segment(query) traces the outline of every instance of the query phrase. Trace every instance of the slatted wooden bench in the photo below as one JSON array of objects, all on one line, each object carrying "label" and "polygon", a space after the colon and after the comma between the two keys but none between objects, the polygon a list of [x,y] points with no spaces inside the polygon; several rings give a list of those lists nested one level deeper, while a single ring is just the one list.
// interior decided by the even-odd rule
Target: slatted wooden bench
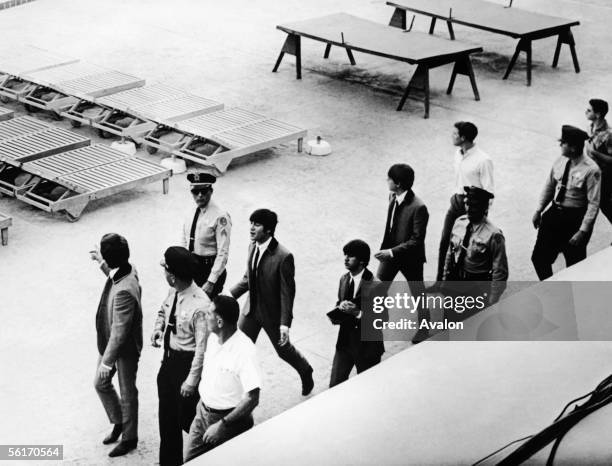
[{"label": "slatted wooden bench", "polygon": [[143,79],[117,71],[107,69],[84,62],[71,64],[25,74],[23,78],[36,84],[27,94],[17,99],[24,103],[45,110],[50,110],[60,113],[70,108],[81,99],[89,100],[125,90],[143,86],[145,82]]},{"label": "slatted wooden bench", "polygon": [[230,108],[192,118],[176,123],[173,128],[166,126],[157,128],[145,136],[143,143],[154,150],[158,149],[215,169],[221,173],[225,172],[232,160],[257,151],[276,146],[282,143],[297,139],[299,152],[301,152],[303,139],[306,135],[306,130],[241,108]]},{"label": "slatted wooden bench", "polygon": [[172,172],[154,163],[138,157],[128,157],[121,152],[104,145],[98,144],[28,162],[22,165],[22,169],[40,177],[40,181],[16,193],[16,198],[49,212],[64,212],[70,221],[77,221],[90,201],[101,198],[159,180],[163,180],[163,191],[165,195],[168,191],[168,182]]},{"label": "slatted wooden bench", "polygon": [[[96,114],[96,118],[91,120],[91,125],[98,129],[100,136],[105,137],[110,134],[131,139],[138,143],[140,137],[156,127],[156,123],[143,117],[139,117],[134,114],[133,109],[185,95],[185,91],[163,83],[156,83],[94,99],[93,103],[83,104],[91,108],[90,112]],[[72,109],[68,111],[77,116],[77,112]]]},{"label": "slatted wooden bench", "polygon": [[37,177],[21,168],[23,164],[35,160],[63,152],[80,148],[90,144],[90,139],[62,128],[51,127],[38,132],[24,135],[0,142],[0,192],[12,196],[21,190],[37,181]]},{"label": "slatted wooden bench", "polygon": [[12,218],[5,214],[1,213],[0,214],[0,226],[1,242],[3,246],[9,245],[8,244],[8,229],[12,224]]},{"label": "slatted wooden bench", "polygon": [[576,74],[580,71],[578,60],[575,48],[575,42],[571,28],[580,24],[579,21],[542,14],[517,8],[507,7],[482,0],[393,0],[386,3],[395,8],[390,25],[406,29],[406,10],[431,17],[429,33],[433,34],[437,20],[446,21],[451,39],[456,39],[452,24],[457,24],[511,37],[519,40],[512,58],[503,77],[507,79],[515,64],[520,52],[525,52],[527,61],[527,86],[531,85],[532,69],[532,41],[557,35],[557,43],[552,66],[557,68],[560,51],[562,44],[569,45]]},{"label": "slatted wooden bench", "polygon": [[34,86],[30,81],[22,79],[24,75],[33,72],[71,64],[78,62],[78,59],[66,56],[28,45],[5,47],[0,48],[0,96],[15,100],[31,91]]},{"label": "slatted wooden bench", "polygon": [[126,91],[130,96],[121,96],[116,94],[91,101],[82,100],[61,115],[78,122],[89,124],[98,129],[101,137],[108,137],[108,133],[123,137],[127,137],[140,144],[140,138],[158,124],[171,125],[176,122],[185,119],[224,108],[221,103],[162,85],[159,85],[153,89],[141,88]]},{"label": "slatted wooden bench", "polygon": [[0,122],[3,121],[14,118],[14,111],[6,108],[0,107]]},{"label": "slatted wooden bench", "polygon": [[38,132],[52,127],[51,125],[27,116],[23,116],[9,120],[0,122],[0,142],[15,138],[24,135]]},{"label": "slatted wooden bench", "polygon": [[482,47],[447,40],[414,31],[406,32],[385,25],[344,13],[338,13],[317,18],[280,25],[276,27],[288,34],[272,72],[277,71],[285,54],[290,54],[296,56],[296,78],[301,80],[301,38],[303,37],[326,43],[324,58],[328,58],[332,46],[344,48],[352,65],[356,63],[353,55],[354,51],[391,59],[417,66],[415,71],[396,109],[401,110],[411,90],[423,91],[424,95],[425,118],[429,117],[430,92],[429,87],[429,70],[449,63],[454,65],[449,84],[447,94],[452,92],[456,76],[460,74],[468,76],[476,100],[480,99],[470,58],[470,54],[482,51]]}]

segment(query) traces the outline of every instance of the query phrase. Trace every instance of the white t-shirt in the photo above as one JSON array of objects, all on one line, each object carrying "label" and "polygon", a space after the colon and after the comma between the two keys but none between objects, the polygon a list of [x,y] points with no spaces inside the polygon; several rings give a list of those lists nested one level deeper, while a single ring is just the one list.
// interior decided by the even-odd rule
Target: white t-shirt
[{"label": "white t-shirt", "polygon": [[231,409],[237,406],[247,392],[261,387],[261,378],[257,362],[255,344],[242,332],[237,329],[234,334],[221,345],[216,334],[211,334],[208,339],[199,391],[202,400],[205,405],[213,409]]}]

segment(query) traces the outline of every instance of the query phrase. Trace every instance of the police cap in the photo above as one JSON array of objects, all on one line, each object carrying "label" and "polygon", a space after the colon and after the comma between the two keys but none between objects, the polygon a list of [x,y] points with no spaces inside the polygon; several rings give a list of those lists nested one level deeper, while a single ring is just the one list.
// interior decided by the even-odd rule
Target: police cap
[{"label": "police cap", "polygon": [[191,173],[187,175],[187,179],[190,183],[192,187],[203,187],[213,185],[216,181],[216,177],[209,173],[201,172],[199,173]]},{"label": "police cap", "polygon": [[164,256],[165,267],[168,272],[183,280],[189,280],[193,278],[195,267],[195,259],[192,253],[185,248],[180,246],[172,246],[165,251]]},{"label": "police cap", "polygon": [[488,191],[478,187],[472,186],[464,186],[464,190],[466,194],[468,201],[472,203],[481,203],[488,204],[489,200],[494,198],[494,195]]},{"label": "police cap", "polygon": [[584,131],[576,127],[569,125],[562,125],[562,132],[560,142],[564,142],[571,145],[576,145],[580,146],[589,138],[588,134]]}]

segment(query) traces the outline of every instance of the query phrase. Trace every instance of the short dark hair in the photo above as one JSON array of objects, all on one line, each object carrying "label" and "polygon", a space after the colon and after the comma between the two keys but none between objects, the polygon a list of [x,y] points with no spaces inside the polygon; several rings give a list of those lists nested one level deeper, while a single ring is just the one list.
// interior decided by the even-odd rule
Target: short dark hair
[{"label": "short dark hair", "polygon": [[478,135],[478,129],[473,123],[469,122],[459,121],[454,124],[455,128],[458,130],[459,136],[463,137],[472,143]]},{"label": "short dark hair", "polygon": [[130,256],[129,246],[127,240],[122,236],[115,233],[107,233],[101,238],[100,245],[100,252],[104,260],[110,268],[116,268],[126,263]]},{"label": "short dark hair", "polygon": [[399,184],[401,188],[407,190],[411,189],[414,183],[415,176],[414,171],[408,164],[393,164],[389,169],[387,175],[392,180],[397,184]]},{"label": "short dark hair", "polygon": [[608,104],[605,100],[599,99],[594,98],[589,100],[589,104],[590,104],[592,108],[594,113],[596,113],[600,114],[602,118],[605,117],[608,112],[609,108]]},{"label": "short dark hair", "polygon": [[370,248],[366,242],[362,240],[358,239],[354,239],[345,244],[343,248],[343,253],[350,257],[356,257],[359,261],[364,263],[367,267],[370,259]]},{"label": "short dark hair", "polygon": [[268,209],[256,209],[251,215],[249,220],[252,222],[257,223],[262,225],[266,231],[269,231],[272,236],[274,235],[276,226],[278,222],[278,218],[276,213]]},{"label": "short dark hair", "polygon": [[239,317],[239,306],[238,301],[234,298],[230,296],[222,295],[217,295],[213,300],[214,307],[215,307],[214,311],[222,318],[225,323],[235,326],[237,324]]}]

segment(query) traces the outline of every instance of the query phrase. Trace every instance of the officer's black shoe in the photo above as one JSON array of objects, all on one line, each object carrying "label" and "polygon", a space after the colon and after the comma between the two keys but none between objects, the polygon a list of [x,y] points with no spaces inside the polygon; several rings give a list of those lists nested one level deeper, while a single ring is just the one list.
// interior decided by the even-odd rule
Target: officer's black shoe
[{"label": "officer's black shoe", "polygon": [[305,396],[309,395],[312,391],[314,387],[314,381],[312,375],[312,369],[310,369],[310,370],[306,376],[302,378],[302,396]]},{"label": "officer's black shoe", "polygon": [[111,433],[106,437],[104,439],[102,443],[106,445],[116,442],[119,438],[122,432],[122,424],[115,424]]},{"label": "officer's black shoe", "polygon": [[415,334],[411,340],[412,344],[417,344],[429,338],[429,333],[427,329],[419,329]]},{"label": "officer's black shoe", "polygon": [[137,445],[138,439],[130,439],[132,440],[122,441],[109,453],[108,457],[115,457],[122,456],[135,449]]}]

